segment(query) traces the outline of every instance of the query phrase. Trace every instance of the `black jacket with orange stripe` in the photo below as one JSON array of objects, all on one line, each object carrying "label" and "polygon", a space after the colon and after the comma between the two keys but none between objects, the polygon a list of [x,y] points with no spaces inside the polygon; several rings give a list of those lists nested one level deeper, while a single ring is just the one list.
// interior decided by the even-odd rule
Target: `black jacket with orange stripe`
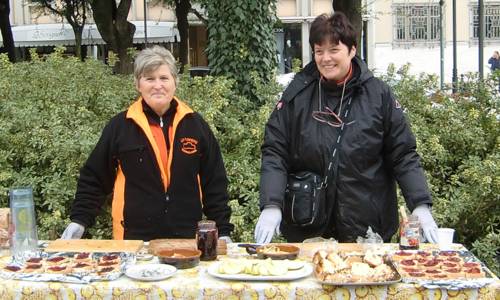
[{"label": "black jacket with orange stripe", "polygon": [[227,186],[228,182],[219,146],[208,124],[185,104],[174,97],[177,107],[172,123],[172,139],[169,139],[167,164],[161,163],[161,156],[144,112],[141,97],[126,110],[113,117],[105,127],[97,144],[80,172],[76,195],[73,203],[70,217],[72,221],[88,227],[93,225],[102,205],[109,194],[113,194],[112,210],[114,239],[136,239],[149,240],[159,238],[194,238],[197,222],[202,219],[202,212],[208,218],[216,221],[220,236],[229,235],[234,226],[229,222],[231,211],[228,205]]}]

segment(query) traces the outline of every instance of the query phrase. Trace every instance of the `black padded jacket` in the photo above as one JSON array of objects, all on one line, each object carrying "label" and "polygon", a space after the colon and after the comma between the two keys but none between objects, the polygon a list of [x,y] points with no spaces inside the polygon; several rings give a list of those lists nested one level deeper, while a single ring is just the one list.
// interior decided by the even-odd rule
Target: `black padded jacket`
[{"label": "black padded jacket", "polygon": [[[410,211],[420,204],[433,204],[416,147],[416,142],[402,109],[388,85],[373,76],[363,61],[356,57],[352,59],[353,67],[353,75],[346,85],[343,106],[352,97],[351,107],[342,136],[338,157],[339,161],[334,182],[329,182],[327,190],[327,207],[329,219],[326,225],[321,228],[313,230],[281,223],[281,231],[288,241],[295,242],[316,236],[333,237],[342,242],[354,242],[358,236],[365,236],[369,226],[385,240],[389,241],[398,228],[396,181],[398,183]],[[297,74],[286,89],[266,125],[264,142],[262,146],[262,158],[260,188],[260,208],[270,205],[283,206],[284,197],[288,172],[309,171],[324,175],[331,156],[333,145],[338,136],[338,128],[319,122],[312,117],[312,112],[319,109],[320,75],[315,63],[311,62],[301,72]],[[328,106],[338,112],[340,96],[339,87],[330,88],[326,83],[321,85],[322,91],[322,105]]]}]

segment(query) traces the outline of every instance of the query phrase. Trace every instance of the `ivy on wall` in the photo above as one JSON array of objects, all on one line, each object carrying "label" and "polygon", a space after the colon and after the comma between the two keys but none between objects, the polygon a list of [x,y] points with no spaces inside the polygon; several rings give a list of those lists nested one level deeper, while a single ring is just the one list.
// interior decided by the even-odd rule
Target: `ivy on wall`
[{"label": "ivy on wall", "polygon": [[253,101],[261,102],[255,92],[255,83],[252,79],[252,73],[256,74],[258,79],[265,82],[269,81],[274,74],[276,45],[274,40],[273,25],[276,20],[276,0],[210,0],[203,3],[208,16],[208,45],[206,49],[210,68],[213,75],[222,75],[235,80],[239,91]]}]

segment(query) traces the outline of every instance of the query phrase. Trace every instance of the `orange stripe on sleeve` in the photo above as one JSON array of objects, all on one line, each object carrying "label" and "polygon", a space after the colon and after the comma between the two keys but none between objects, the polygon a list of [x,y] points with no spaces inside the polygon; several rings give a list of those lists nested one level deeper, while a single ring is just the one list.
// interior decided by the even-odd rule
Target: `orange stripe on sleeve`
[{"label": "orange stripe on sleeve", "polygon": [[120,164],[119,163],[117,174],[115,181],[112,205],[112,213],[113,235],[113,239],[120,240],[124,240],[124,228],[122,224],[124,217],[124,203],[125,181],[125,177],[122,171]]},{"label": "orange stripe on sleeve", "polygon": [[199,197],[201,205],[202,209],[204,205],[203,200],[203,195],[201,183],[201,179],[199,174],[197,175],[197,179],[199,190]]}]

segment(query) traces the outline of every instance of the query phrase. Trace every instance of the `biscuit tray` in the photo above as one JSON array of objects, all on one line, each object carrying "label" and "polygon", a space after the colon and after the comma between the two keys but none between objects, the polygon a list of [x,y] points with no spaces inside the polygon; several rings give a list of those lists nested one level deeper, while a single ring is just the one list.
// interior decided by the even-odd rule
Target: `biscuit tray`
[{"label": "biscuit tray", "polygon": [[[402,282],[409,283],[415,283],[429,289],[442,288],[450,290],[471,289],[475,289],[480,288],[493,282],[498,278],[478,259],[468,250],[454,250],[451,252],[456,252],[462,258],[464,262],[475,262],[480,263],[482,269],[486,277],[478,278],[468,278],[446,279],[427,279],[412,277],[402,276]],[[398,270],[401,267],[396,261],[394,264]],[[407,250],[407,252],[419,252],[415,250]],[[434,254],[436,254],[440,251],[430,251]]]},{"label": "biscuit tray", "polygon": [[[359,280],[353,281],[346,277],[344,280],[333,281],[329,281],[321,280],[315,270],[314,273],[315,277],[318,282],[325,285],[346,286],[357,286],[380,285],[389,285],[397,283],[401,281],[402,277],[393,263],[384,257],[384,263],[388,265],[392,270],[394,274],[393,277],[383,281],[379,281]],[[348,255],[351,256],[360,256],[358,255]]]},{"label": "biscuit tray", "polygon": [[[25,266],[24,262],[20,262],[13,259],[11,262],[1,266],[0,273],[0,278],[10,280],[38,281],[40,282],[53,281],[71,283],[89,283],[93,281],[109,281],[117,279],[123,274],[123,270],[129,265],[135,263],[136,259],[135,254],[131,253],[116,252],[110,253],[97,252],[95,253],[90,253],[90,257],[93,261],[97,261],[103,256],[112,254],[120,256],[120,267],[113,271],[103,274],[99,274],[94,271],[76,273],[75,271],[67,274],[41,273],[25,273],[22,268]],[[71,258],[77,253],[73,252],[59,252],[55,253],[39,252],[34,257],[39,257],[45,259],[57,256]],[[9,271],[4,268],[7,266],[21,267],[21,270],[15,272]]]}]

